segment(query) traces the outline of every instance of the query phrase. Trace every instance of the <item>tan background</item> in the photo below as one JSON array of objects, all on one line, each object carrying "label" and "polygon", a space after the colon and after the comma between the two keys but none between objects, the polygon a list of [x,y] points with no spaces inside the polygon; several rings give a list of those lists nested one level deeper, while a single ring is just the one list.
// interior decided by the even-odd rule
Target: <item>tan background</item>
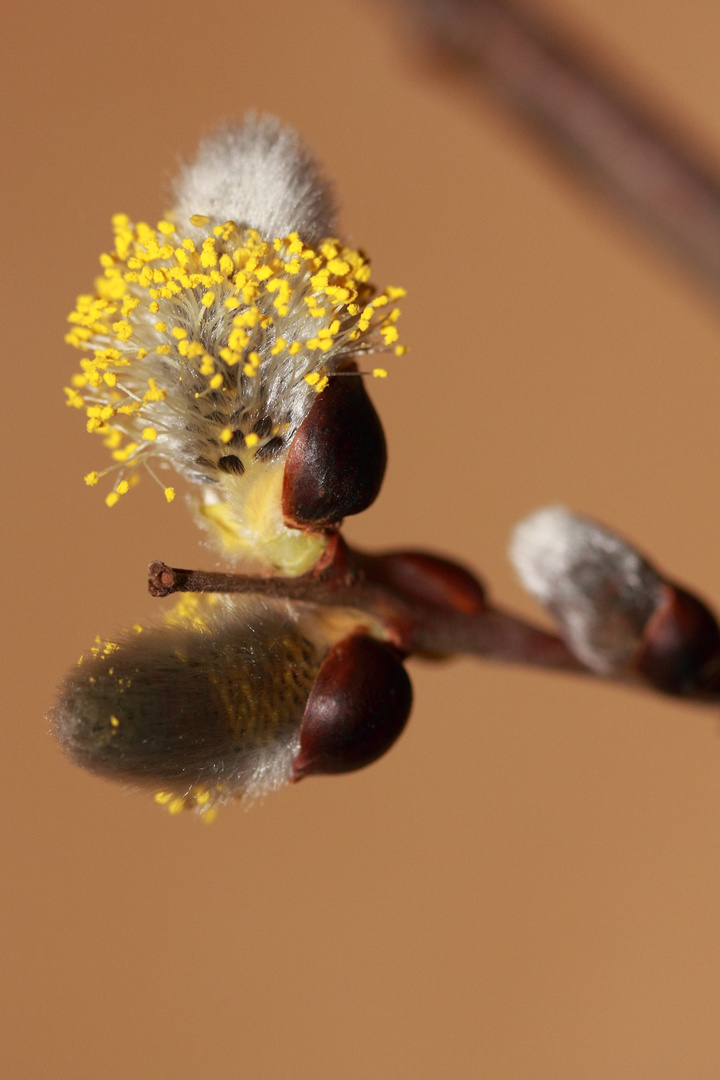
[{"label": "tan background", "polygon": [[[212,565],[180,498],[169,508],[149,481],[111,512],[81,481],[102,450],[60,393],[77,357],[62,343],[64,314],[91,282],[115,210],[157,220],[178,158],[215,122],[258,106],[301,128],[338,182],[346,235],[372,253],[376,280],[407,286],[402,329],[412,351],[374,391],[391,443],[391,468],[381,499],[348,533],[367,546],[407,543],[450,551],[482,569],[497,596],[530,615],[535,609],[515,583],[504,553],[511,524],[537,506],[555,499],[617,525],[675,574],[720,602],[718,451],[720,322],[709,303],[676,268],[563,179],[490,105],[469,106],[410,63],[381,7],[349,0],[75,3],[58,5],[31,0],[6,7],[1,72],[5,113],[2,286],[5,573],[2,848],[4,1077],[67,1080],[198,1077],[312,1080],[429,1080],[438,1076],[495,1080],[710,1080],[720,1073],[720,740],[712,714],[624,691],[467,661],[411,668],[417,696],[413,719],[399,746],[372,769],[345,779],[308,782],[247,812],[228,808],[210,829],[71,768],[48,736],[44,713],[65,670],[94,638],[151,613],[143,576],[148,560]],[[556,5],[720,148],[719,16],[716,0],[556,0]]]}]

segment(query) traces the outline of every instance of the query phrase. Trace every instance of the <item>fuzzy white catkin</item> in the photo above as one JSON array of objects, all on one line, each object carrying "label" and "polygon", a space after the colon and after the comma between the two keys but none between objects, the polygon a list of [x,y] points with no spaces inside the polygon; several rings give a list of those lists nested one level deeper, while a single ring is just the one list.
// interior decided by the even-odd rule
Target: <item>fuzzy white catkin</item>
[{"label": "fuzzy white catkin", "polygon": [[129,783],[154,786],[193,806],[197,789],[207,792],[199,810],[239,796],[247,802],[287,784],[292,774],[292,763],[300,748],[300,727],[306,702],[320,665],[331,644],[332,628],[319,617],[286,603],[257,597],[201,595],[167,613],[164,621],[124,632],[115,642],[98,642],[67,675],[50,715],[55,735],[73,760],[93,772]]},{"label": "fuzzy white catkin", "polygon": [[240,226],[255,228],[265,239],[286,236],[295,230],[306,243],[314,244],[336,233],[336,206],[331,185],[323,176],[312,155],[294,131],[284,126],[275,118],[250,115],[241,125],[227,125],[201,143],[195,162],[184,167],[175,185],[177,219],[185,222],[193,214],[203,214],[220,223],[230,219]]},{"label": "fuzzy white catkin", "polygon": [[610,674],[620,670],[629,662],[640,645],[644,628],[658,601],[662,579],[648,562],[622,538],[595,522],[575,514],[561,506],[549,506],[536,511],[515,527],[510,546],[510,558],[523,585],[559,622],[565,640],[581,661],[600,674]]}]

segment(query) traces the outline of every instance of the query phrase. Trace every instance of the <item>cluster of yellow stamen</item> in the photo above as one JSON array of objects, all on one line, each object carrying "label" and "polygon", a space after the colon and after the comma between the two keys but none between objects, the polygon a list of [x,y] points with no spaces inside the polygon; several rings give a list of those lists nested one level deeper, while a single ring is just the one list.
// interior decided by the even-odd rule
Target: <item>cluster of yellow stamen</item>
[{"label": "cluster of yellow stamen", "polygon": [[[316,250],[305,245],[297,233],[267,241],[254,230],[229,222],[212,226],[208,218],[194,214],[187,237],[172,220],[159,221],[156,230],[143,223],[133,225],[125,215],[114,216],[115,250],[100,257],[103,273],[97,280],[95,294],[79,296],[66,341],[87,353],[66,392],[69,405],[86,411],[88,431],[101,435],[116,464],[101,472],[93,471],[84,478],[92,486],[107,472],[117,472],[114,488],[106,500],[111,506],[137,481],[136,468],[156,456],[191,478],[198,478],[195,463],[202,456],[208,474],[207,447],[231,442],[251,449],[280,434],[291,437],[310,405],[313,391],[321,392],[345,358],[363,353],[391,349],[401,355],[396,323],[400,312],[394,304],[405,292],[390,287],[377,296],[369,282],[370,268],[364,255],[329,238]],[[173,487],[164,487],[168,502],[175,496]],[[263,420],[262,434],[249,430]],[[384,378],[385,369],[375,368],[373,374]]]}]

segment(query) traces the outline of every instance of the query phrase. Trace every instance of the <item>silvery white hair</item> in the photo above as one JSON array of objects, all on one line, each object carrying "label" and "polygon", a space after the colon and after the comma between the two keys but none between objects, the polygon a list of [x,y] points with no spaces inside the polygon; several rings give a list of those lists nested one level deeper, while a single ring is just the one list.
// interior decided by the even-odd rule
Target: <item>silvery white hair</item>
[{"label": "silvery white hair", "polygon": [[238,225],[255,228],[265,239],[286,236],[295,230],[306,243],[315,244],[336,233],[336,204],[331,184],[322,174],[314,158],[295,131],[284,126],[274,117],[249,115],[241,125],[228,125],[201,142],[194,163],[184,166],[175,184],[176,210],[179,221],[196,214],[204,214],[215,221],[234,220]]},{"label": "silvery white hair", "polygon": [[610,674],[620,670],[631,661],[640,644],[646,623],[659,602],[662,579],[651,565],[623,539],[594,521],[575,514],[561,506],[549,506],[535,512],[518,524],[513,533],[509,555],[522,584],[559,622],[564,638],[577,657],[599,674]]}]

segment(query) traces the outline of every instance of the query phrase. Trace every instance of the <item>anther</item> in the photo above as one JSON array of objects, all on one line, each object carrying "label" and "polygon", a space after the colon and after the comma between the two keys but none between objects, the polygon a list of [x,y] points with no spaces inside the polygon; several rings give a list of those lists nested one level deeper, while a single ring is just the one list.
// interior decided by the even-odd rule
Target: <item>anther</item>
[{"label": "anther", "polygon": [[243,475],[245,471],[244,466],[240,458],[235,455],[225,455],[218,460],[218,468],[223,472],[238,475]]}]

